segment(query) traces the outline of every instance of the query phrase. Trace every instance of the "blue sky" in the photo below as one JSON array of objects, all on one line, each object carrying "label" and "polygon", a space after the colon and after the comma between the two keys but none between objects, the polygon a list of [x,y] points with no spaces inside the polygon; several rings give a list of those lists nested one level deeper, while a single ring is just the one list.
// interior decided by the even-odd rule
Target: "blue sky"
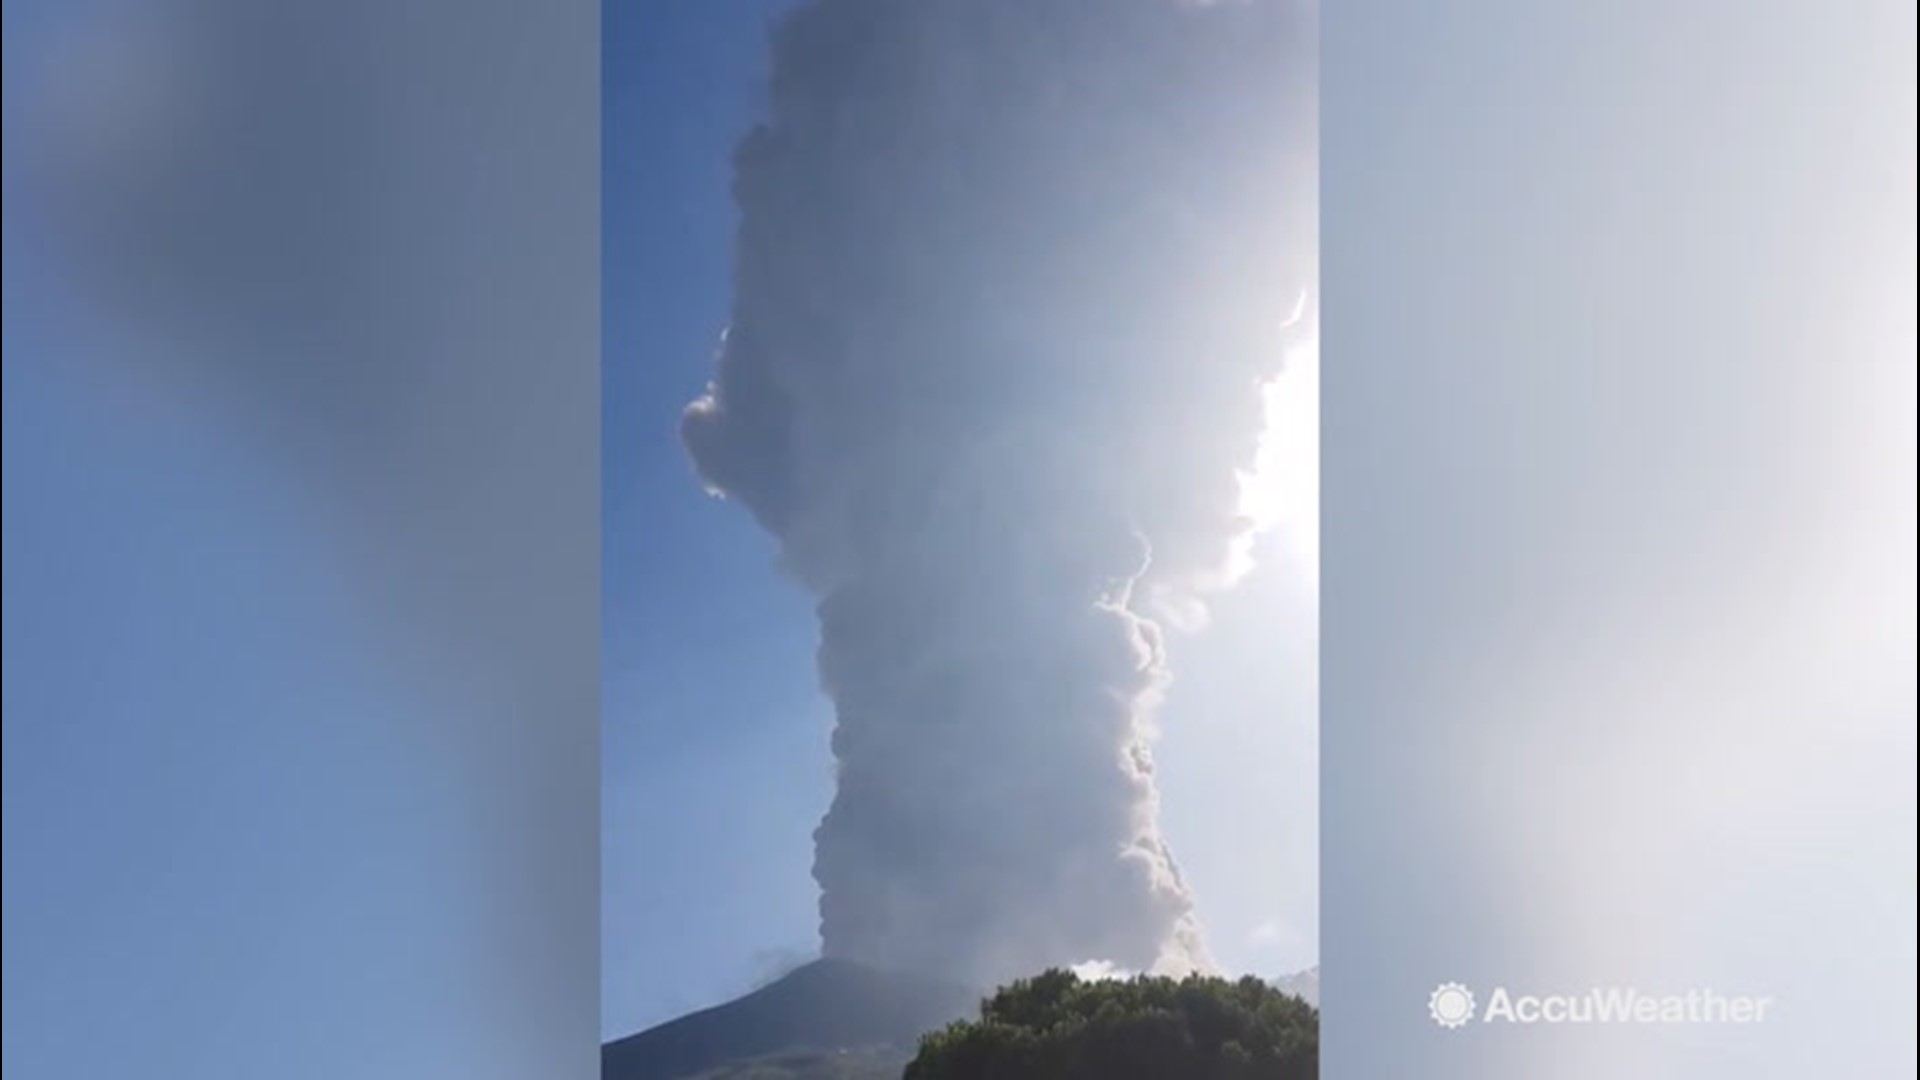
[{"label": "blue sky", "polygon": [[619,1034],[745,989],[776,958],[812,947],[815,921],[809,835],[830,793],[826,737],[829,713],[814,689],[810,604],[771,573],[772,546],[742,514],[703,494],[676,439],[679,410],[699,392],[727,313],[731,248],[730,153],[758,106],[766,20],[783,2],[607,5],[604,26],[604,557],[604,1033]]},{"label": "blue sky", "polygon": [[[7,1069],[45,1077],[104,1076],[129,1065],[151,1076],[245,1075],[273,1054],[287,1076],[376,1075],[382,1067],[433,1076],[472,1017],[436,973],[471,965],[474,926],[450,880],[471,873],[471,852],[446,846],[462,813],[431,748],[414,737],[423,703],[395,681],[367,685],[379,653],[378,611],[339,587],[349,574],[330,539],[340,531],[259,448],[205,423],[192,407],[129,379],[101,378],[72,333],[62,332],[63,362],[49,362],[35,331],[10,318],[5,372],[6,668],[4,711]],[[364,1030],[365,1041],[339,1038],[338,1025]],[[291,973],[304,1000],[288,1008]]]},{"label": "blue sky", "polygon": [[[814,626],[808,599],[772,571],[773,547],[744,512],[703,494],[675,437],[679,411],[702,387],[727,313],[732,224],[729,153],[761,104],[767,18],[785,3],[610,5],[606,11],[604,69],[604,479],[603,1034],[612,1038],[739,993],[816,946],[811,834],[831,795],[828,705],[819,694],[813,668]],[[1315,641],[1318,601],[1295,554],[1277,540],[1263,551],[1265,565],[1217,605],[1208,630],[1173,643],[1176,685],[1163,718],[1169,732],[1160,749],[1166,828],[1197,891],[1215,954],[1225,966],[1278,976],[1317,960]]]}]

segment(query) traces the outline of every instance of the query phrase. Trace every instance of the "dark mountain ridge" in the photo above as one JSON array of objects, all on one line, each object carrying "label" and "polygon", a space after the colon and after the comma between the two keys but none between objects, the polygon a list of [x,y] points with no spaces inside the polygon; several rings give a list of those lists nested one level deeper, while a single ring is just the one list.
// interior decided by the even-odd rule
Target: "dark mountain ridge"
[{"label": "dark mountain ridge", "polygon": [[845,960],[823,959],[806,964],[767,986],[723,1004],[701,1010],[602,1046],[602,1080],[684,1080],[729,1065],[712,1076],[769,1077],[846,1077],[897,1074],[922,1034],[975,1013],[983,995],[978,991],[925,976],[877,970]]}]

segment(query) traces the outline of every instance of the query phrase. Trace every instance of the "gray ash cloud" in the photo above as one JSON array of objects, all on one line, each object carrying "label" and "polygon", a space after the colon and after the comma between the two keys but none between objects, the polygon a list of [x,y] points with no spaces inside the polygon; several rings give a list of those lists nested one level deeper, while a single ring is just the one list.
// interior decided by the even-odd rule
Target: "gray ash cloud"
[{"label": "gray ash cloud", "polygon": [[836,708],[837,795],[816,834],[823,953],[883,966],[935,971],[983,986],[1048,965],[1098,959],[1131,969],[1206,966],[1190,893],[1159,829],[1147,723],[1169,671],[1149,595],[1189,592],[1220,575],[1245,532],[1236,471],[1251,462],[1262,431],[1258,385],[1280,365],[1278,326],[1313,275],[1314,20],[1299,4],[1184,5],[1162,0],[814,0],[777,26],[768,113],[736,153],[737,235],[734,308],[709,392],[687,410],[682,435],[703,480],[779,539],[781,568],[818,598],[821,679]]}]

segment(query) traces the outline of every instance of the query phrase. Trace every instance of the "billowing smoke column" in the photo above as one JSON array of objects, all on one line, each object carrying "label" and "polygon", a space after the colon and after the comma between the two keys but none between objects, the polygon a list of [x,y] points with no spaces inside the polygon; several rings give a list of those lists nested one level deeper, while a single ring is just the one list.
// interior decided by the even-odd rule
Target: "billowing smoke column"
[{"label": "billowing smoke column", "polygon": [[1188,890],[1159,832],[1147,721],[1166,674],[1153,597],[1186,597],[1223,576],[1245,531],[1236,473],[1253,459],[1263,423],[1257,386],[1280,365],[1280,326],[1313,271],[1313,25],[1299,6],[1135,0],[816,0],[777,27],[769,116],[737,149],[737,298],[712,387],[685,415],[684,439],[706,483],[750,511],[781,543],[783,569],[818,597],[821,678],[836,707],[837,794],[815,837],[824,953],[884,966],[939,972],[984,986],[1049,965],[1097,960],[1135,970],[1206,966]]}]

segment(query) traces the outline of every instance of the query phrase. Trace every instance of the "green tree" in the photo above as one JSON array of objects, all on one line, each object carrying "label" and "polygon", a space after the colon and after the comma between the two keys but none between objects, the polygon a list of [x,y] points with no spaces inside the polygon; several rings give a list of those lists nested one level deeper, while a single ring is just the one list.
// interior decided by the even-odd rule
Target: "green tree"
[{"label": "green tree", "polygon": [[1258,979],[1136,977],[1125,981],[1085,981],[1068,971],[1054,970],[1006,986],[984,1003],[978,1020],[958,1022],[924,1037],[904,1076],[911,1080],[1316,1080],[1318,1060],[1318,1014],[1315,1008]]}]

